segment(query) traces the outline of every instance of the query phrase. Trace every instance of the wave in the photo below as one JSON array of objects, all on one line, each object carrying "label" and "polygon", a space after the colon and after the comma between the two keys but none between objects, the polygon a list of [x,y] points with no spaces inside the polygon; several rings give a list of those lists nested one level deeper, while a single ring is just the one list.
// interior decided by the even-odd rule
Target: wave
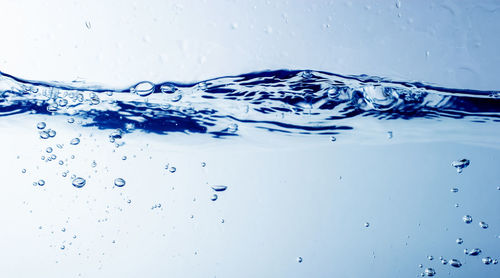
[{"label": "wave", "polygon": [[0,72],[0,116],[4,117],[19,114],[65,115],[85,119],[84,125],[128,131],[138,129],[143,131],[164,134],[171,132],[196,133],[207,133],[217,137],[236,136],[239,125],[251,126],[256,128],[294,134],[337,134],[342,131],[354,129],[345,120],[360,117],[371,117],[383,120],[409,120],[417,118],[433,119],[446,118],[462,119],[480,123],[491,122],[500,122],[500,91],[485,91],[462,89],[452,89],[429,85],[421,82],[403,82],[365,75],[350,76],[311,70],[277,70],[251,73],[235,76],[226,76],[193,83],[164,82],[160,84],[144,81],[125,89],[112,89],[76,83],[70,84],[30,81]]}]

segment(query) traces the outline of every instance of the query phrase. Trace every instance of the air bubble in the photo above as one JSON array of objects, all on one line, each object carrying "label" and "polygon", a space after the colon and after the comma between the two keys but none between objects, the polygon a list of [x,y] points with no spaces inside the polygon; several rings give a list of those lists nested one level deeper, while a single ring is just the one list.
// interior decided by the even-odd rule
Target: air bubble
[{"label": "air bubble", "polygon": [[427,268],[424,270],[424,274],[427,276],[431,277],[435,275],[436,273],[434,269],[432,268]]},{"label": "air bubble", "polygon": [[462,218],[465,223],[468,224],[472,223],[473,220],[471,216],[469,215],[464,215],[466,216],[462,216],[464,217]]},{"label": "air bubble", "polygon": [[135,87],[130,89],[130,92],[138,95],[144,97],[149,95],[153,93],[154,91],[155,85],[151,82],[147,81],[143,81],[143,82],[138,83]]},{"label": "air bubble", "polygon": [[482,221],[480,223],[479,221],[479,226],[484,229],[487,229],[489,226],[486,222]]},{"label": "air bubble", "polygon": [[45,185],[45,181],[42,179],[41,179],[36,183],[40,186],[44,186]]},{"label": "air bubble", "polygon": [[72,185],[77,188],[81,188],[86,185],[86,180],[83,178],[79,177],[74,179],[73,178]]},{"label": "air bubble", "polygon": [[482,249],[476,248],[472,249],[468,254],[470,256],[476,256],[480,254],[481,254],[482,251],[480,250]]},{"label": "air bubble", "polygon": [[459,260],[455,259],[451,259],[449,262],[449,265],[453,267],[458,268],[462,266],[461,262]]},{"label": "air bubble", "polygon": [[369,222],[365,222],[364,225],[364,227],[368,228],[370,225],[370,223]]},{"label": "air bubble", "polygon": [[80,139],[75,137],[76,138],[71,139],[70,144],[73,145],[78,145],[80,143]]},{"label": "air bubble", "polygon": [[460,190],[457,188],[453,188],[449,190],[453,193],[456,193]]},{"label": "air bubble", "polygon": [[486,265],[490,265],[493,261],[491,257],[484,257],[483,259],[482,257],[482,262]]},{"label": "air bubble", "polygon": [[227,188],[227,186],[223,185],[214,185],[210,187],[215,191],[220,192],[221,192],[226,190]]},{"label": "air bubble", "polygon": [[114,185],[117,187],[123,187],[126,183],[124,179],[120,178],[116,178],[114,181]]},{"label": "air bubble", "polygon": [[47,153],[52,153],[53,150],[52,147],[47,147],[46,150]]},{"label": "air bubble", "polygon": [[230,133],[236,133],[238,130],[238,125],[235,123],[233,123],[229,125],[227,129],[227,132]]},{"label": "air bubble", "polygon": [[296,258],[296,260],[298,263],[302,263],[303,262],[303,258],[299,256],[299,257]]},{"label": "air bubble", "polygon": [[46,127],[46,123],[44,122],[40,122],[37,124],[37,128],[40,129],[44,129]]},{"label": "air bubble", "polygon": [[432,260],[435,258],[431,255],[430,254],[427,258],[429,259],[427,260]]},{"label": "air bubble", "polygon": [[211,198],[211,201],[216,201],[218,199],[218,195],[217,194],[213,194]]},{"label": "air bubble", "polygon": [[336,137],[332,136],[331,135],[330,140],[331,142],[335,142],[337,140]]},{"label": "air bubble", "polygon": [[465,159],[456,160],[458,161],[453,161],[451,165],[456,168],[458,173],[461,173],[463,169],[469,166],[470,164],[470,160],[463,158]]},{"label": "air bubble", "polygon": [[461,238],[457,238],[456,241],[457,244],[462,244],[463,243],[463,239]]},{"label": "air bubble", "polygon": [[50,137],[48,132],[46,131],[41,131],[40,134],[39,133],[41,139],[48,139]]}]

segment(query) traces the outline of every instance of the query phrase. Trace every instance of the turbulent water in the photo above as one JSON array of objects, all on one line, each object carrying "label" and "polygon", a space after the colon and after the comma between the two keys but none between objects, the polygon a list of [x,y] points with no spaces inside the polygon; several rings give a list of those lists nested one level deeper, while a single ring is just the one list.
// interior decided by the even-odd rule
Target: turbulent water
[{"label": "turbulent water", "polygon": [[500,91],[449,89],[418,82],[403,82],[368,76],[346,76],[324,72],[279,70],[223,77],[188,84],[171,82],[156,84],[144,81],[125,89],[110,89],[75,81],[70,84],[28,81],[0,72],[0,125],[3,178],[1,208],[6,213],[4,224],[10,226],[3,233],[0,265],[7,276],[30,277],[35,273],[59,277],[106,277],[118,275],[125,277],[300,277],[499,277],[500,247]]}]

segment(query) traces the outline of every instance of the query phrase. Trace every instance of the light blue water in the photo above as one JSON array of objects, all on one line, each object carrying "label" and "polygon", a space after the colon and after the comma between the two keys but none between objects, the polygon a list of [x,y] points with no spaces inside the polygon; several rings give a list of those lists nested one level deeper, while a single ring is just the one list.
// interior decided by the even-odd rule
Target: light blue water
[{"label": "light blue water", "polygon": [[500,92],[442,88],[417,82],[398,82],[370,76],[343,76],[324,72],[280,70],[218,78],[191,84],[141,82],[123,90],[103,88],[79,83],[64,84],[27,81],[0,73],[0,145],[3,181],[0,201],[6,227],[1,234],[1,267],[6,277],[30,277],[36,274],[54,277],[136,277],[140,275],[151,277],[418,277],[422,275],[441,277],[499,277],[500,239]]}]

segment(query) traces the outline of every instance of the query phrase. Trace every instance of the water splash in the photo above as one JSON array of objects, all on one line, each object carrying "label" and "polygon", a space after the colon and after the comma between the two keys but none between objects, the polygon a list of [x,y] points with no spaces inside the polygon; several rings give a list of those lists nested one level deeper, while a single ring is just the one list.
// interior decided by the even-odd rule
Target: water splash
[{"label": "water splash", "polygon": [[[19,114],[45,114],[66,115],[85,119],[83,125],[122,130],[126,133],[133,129],[162,134],[173,132],[194,133],[206,133],[219,137],[238,135],[241,126],[249,126],[265,130],[296,134],[335,134],[352,130],[353,126],[342,121],[356,117],[371,117],[388,120],[421,118],[436,119],[443,117],[458,119],[465,118],[475,122],[500,121],[500,98],[492,97],[500,94],[500,92],[440,88],[417,82],[399,82],[365,75],[349,76],[316,71],[302,71],[278,70],[223,77],[187,84],[168,82],[157,84],[146,81],[137,83],[129,88],[119,90],[90,86],[86,87],[56,83],[28,81],[0,72],[0,116]],[[39,137],[46,139],[52,137],[49,130],[42,130]]]}]

